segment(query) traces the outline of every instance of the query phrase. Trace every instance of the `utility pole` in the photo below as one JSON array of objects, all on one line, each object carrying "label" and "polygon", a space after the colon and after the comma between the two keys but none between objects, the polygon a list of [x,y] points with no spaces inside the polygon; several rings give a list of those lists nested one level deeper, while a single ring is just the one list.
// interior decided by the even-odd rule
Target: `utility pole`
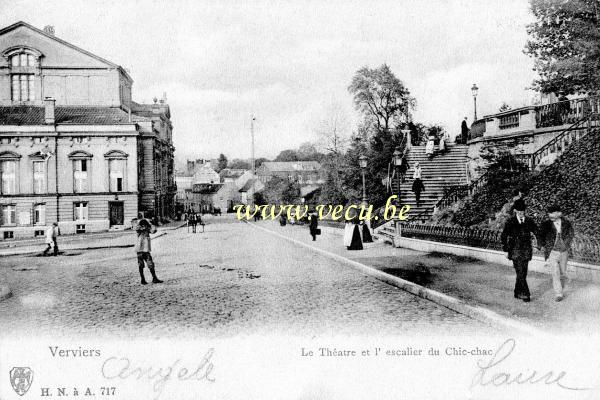
[{"label": "utility pole", "polygon": [[254,122],[256,118],[252,115],[251,120],[251,167],[252,173],[254,176],[255,172],[255,162],[254,143]]}]

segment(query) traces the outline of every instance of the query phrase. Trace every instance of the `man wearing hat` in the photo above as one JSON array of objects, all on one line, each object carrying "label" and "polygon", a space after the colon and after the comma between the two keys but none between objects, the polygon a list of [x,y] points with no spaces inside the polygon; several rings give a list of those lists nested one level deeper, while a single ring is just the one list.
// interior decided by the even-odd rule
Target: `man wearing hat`
[{"label": "man wearing hat", "polygon": [[525,202],[521,199],[516,199],[513,206],[514,214],[506,223],[503,231],[501,235],[501,239],[503,247],[503,251],[507,252],[507,259],[512,260],[516,273],[516,282],[513,296],[526,302],[530,302],[530,294],[526,279],[528,270],[528,264],[532,257],[532,235],[537,231],[537,227],[534,221],[529,217],[525,217]]},{"label": "man wearing hat", "polygon": [[553,286],[555,293],[555,300],[560,302],[563,298],[563,287],[562,278],[566,278],[566,270],[570,247],[574,236],[574,230],[570,221],[564,218],[560,207],[557,203],[548,207],[548,219],[541,224],[538,236],[538,246],[544,249],[544,256],[547,264],[550,268],[553,282]]}]

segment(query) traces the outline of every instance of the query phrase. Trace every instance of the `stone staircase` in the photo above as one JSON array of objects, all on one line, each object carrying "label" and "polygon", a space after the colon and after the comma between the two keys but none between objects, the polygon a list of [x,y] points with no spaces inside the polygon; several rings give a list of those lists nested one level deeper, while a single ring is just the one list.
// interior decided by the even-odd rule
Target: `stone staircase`
[{"label": "stone staircase", "polygon": [[[433,213],[433,207],[444,196],[444,190],[459,185],[464,185],[468,184],[465,164],[468,160],[468,145],[448,144],[446,152],[442,155],[437,153],[431,161],[425,154],[425,146],[413,146],[407,157],[409,166],[404,183],[400,184],[401,194],[401,203],[411,205],[408,222],[415,222],[429,219]],[[425,189],[421,194],[421,200],[418,208],[416,204],[416,199],[412,190],[414,167],[417,161],[421,164],[422,178]],[[375,234],[384,241],[389,241],[394,232],[392,220],[376,229]],[[394,194],[398,193],[396,179],[392,184]],[[415,220],[418,215],[419,219]]]}]

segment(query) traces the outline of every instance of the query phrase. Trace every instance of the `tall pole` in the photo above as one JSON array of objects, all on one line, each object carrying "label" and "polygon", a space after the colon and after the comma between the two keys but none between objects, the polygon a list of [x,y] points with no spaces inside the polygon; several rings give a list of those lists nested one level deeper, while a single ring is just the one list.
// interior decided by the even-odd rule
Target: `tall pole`
[{"label": "tall pole", "polygon": [[477,119],[476,103],[476,96],[472,97],[474,98],[474,121],[478,120]]},{"label": "tall pole", "polygon": [[255,118],[253,115],[251,118],[251,167],[252,173],[254,176],[255,172],[255,162],[254,143],[254,124]]},{"label": "tall pole", "polygon": [[365,173],[365,168],[361,168],[362,172],[362,184],[363,188],[362,203],[365,206],[367,206],[366,186]]}]

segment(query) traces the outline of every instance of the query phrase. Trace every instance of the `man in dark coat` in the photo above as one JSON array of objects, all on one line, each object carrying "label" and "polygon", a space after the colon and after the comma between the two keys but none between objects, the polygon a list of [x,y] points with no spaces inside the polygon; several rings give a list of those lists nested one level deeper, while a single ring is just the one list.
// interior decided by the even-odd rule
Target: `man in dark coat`
[{"label": "man in dark coat", "polygon": [[550,268],[553,282],[553,286],[555,293],[555,300],[560,302],[563,298],[563,289],[564,285],[562,280],[567,277],[566,272],[569,253],[574,234],[574,230],[570,221],[563,217],[561,209],[559,205],[551,205],[548,209],[548,219],[543,222],[540,226],[537,238],[539,247],[544,249],[544,256],[547,264]]},{"label": "man in dark coat", "polygon": [[526,280],[528,269],[528,264],[532,257],[532,234],[536,233],[537,227],[534,221],[529,217],[525,217],[525,203],[521,198],[515,201],[513,208],[515,215],[508,220],[501,235],[501,239],[503,247],[503,251],[507,252],[507,259],[512,260],[516,273],[516,282],[514,290],[514,297],[522,300],[525,302],[530,302],[530,292]]},{"label": "man in dark coat", "polygon": [[311,213],[308,218],[309,220],[309,231],[313,241],[316,241],[316,237],[319,233],[318,224],[318,216],[316,212]]},{"label": "man in dark coat", "polygon": [[469,128],[467,124],[467,117],[465,117],[461,124],[461,142],[462,144],[466,144],[468,140],[469,130]]}]

